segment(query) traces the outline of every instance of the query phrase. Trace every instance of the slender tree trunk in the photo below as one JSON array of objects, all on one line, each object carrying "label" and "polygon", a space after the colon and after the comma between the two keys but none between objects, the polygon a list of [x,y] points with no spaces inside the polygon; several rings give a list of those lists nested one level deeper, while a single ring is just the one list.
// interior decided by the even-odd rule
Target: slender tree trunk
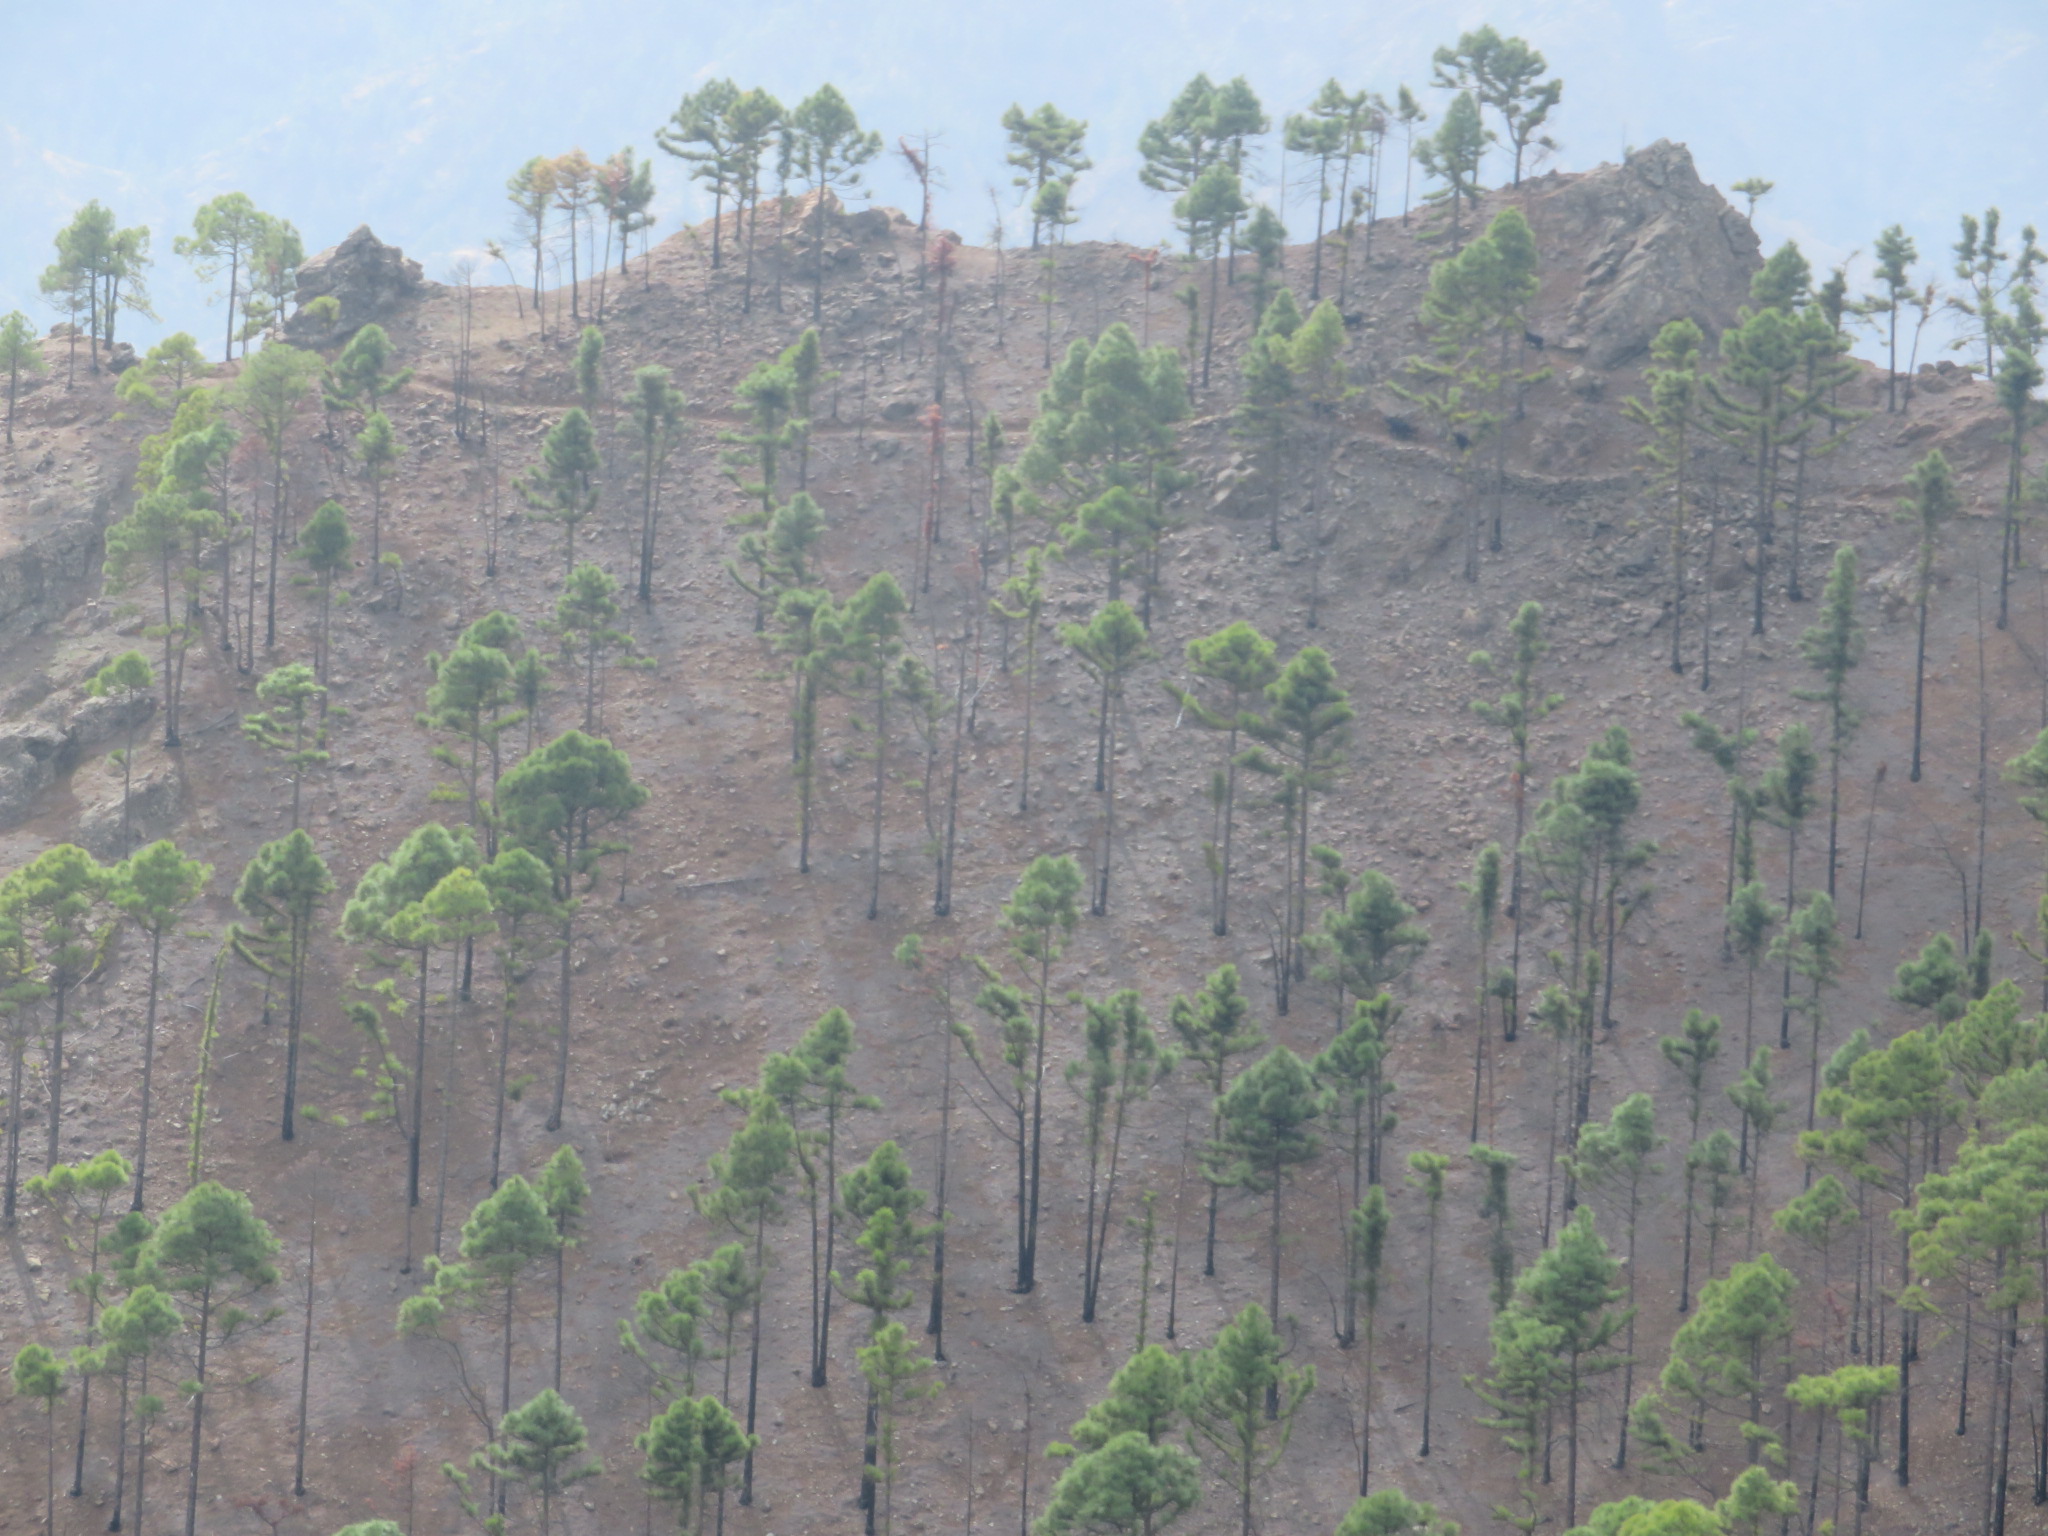
[{"label": "slender tree trunk", "polygon": [[160,954],[162,938],[162,928],[153,928],[151,935],[150,973],[146,1005],[143,1047],[143,1063],[135,1178],[130,1210],[136,1212],[142,1211],[147,1167],[148,1134],[150,1118],[156,1018],[160,987]]},{"label": "slender tree trunk", "polygon": [[1913,738],[1909,779],[1918,784],[1922,775],[1921,750],[1924,713],[1926,637],[1932,565],[1931,547],[1923,540],[1919,586],[1916,645]]},{"label": "slender tree trunk", "polygon": [[[195,1380],[199,1389],[191,1394],[191,1416],[185,1524],[185,1536],[197,1536],[197,1512],[204,1412],[207,1356],[210,1343],[211,1305],[211,1284],[201,1289]],[[138,1532],[142,1531],[139,1473],[138,1478]]]},{"label": "slender tree trunk", "polygon": [[1424,1358],[1424,1396],[1419,1455],[1425,1458],[1431,1453],[1431,1421],[1433,1405],[1434,1355],[1434,1292],[1437,1263],[1437,1243],[1438,1213],[1433,1205],[1430,1213],[1426,1278],[1426,1316]]},{"label": "slender tree trunk", "polygon": [[[765,1271],[765,1216],[759,1216],[756,1223],[754,1270],[757,1288],[752,1312],[748,1378],[746,1429],[749,1439],[753,1437],[757,1411],[762,1322],[762,1296]],[[741,1490],[739,1502],[742,1507],[751,1506],[753,1499],[754,1450],[750,1449],[744,1458]]]},{"label": "slender tree trunk", "polygon": [[306,1282],[301,1349],[301,1369],[297,1420],[294,1480],[294,1497],[303,1498],[305,1494],[305,1459],[307,1435],[310,1380],[310,1354],[313,1343],[316,1218],[309,1212]]},{"label": "slender tree trunk", "polygon": [[552,1108],[545,1128],[551,1131],[560,1129],[565,1099],[569,1052],[572,970],[573,915],[565,915],[562,922],[557,1025],[556,1076]]},{"label": "slender tree trunk", "polygon": [[875,704],[875,751],[876,757],[870,852],[870,886],[867,917],[871,922],[878,918],[881,875],[881,855],[887,743],[886,709],[889,690],[888,675],[878,656]]}]

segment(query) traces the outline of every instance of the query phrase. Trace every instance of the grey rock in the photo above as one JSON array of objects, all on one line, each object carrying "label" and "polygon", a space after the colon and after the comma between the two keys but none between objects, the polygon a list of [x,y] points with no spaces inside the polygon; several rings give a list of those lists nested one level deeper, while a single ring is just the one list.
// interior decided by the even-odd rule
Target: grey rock
[{"label": "grey rock", "polygon": [[[424,285],[421,264],[406,257],[400,248],[382,243],[367,226],[360,226],[340,243],[308,259],[297,272],[296,311],[285,325],[286,338],[297,345],[318,347],[338,344],[419,292]],[[320,297],[334,297],[339,307],[332,324],[325,324],[305,307]]]},{"label": "grey rock", "polygon": [[1710,346],[1747,298],[1749,281],[1762,261],[1759,240],[1745,219],[1699,177],[1687,148],[1661,139],[1631,154],[1623,164],[1555,182],[1528,199],[1529,216],[1541,250],[1571,245],[1593,250],[1557,346],[1584,354],[1585,364],[1602,370],[1622,365],[1645,356],[1658,330],[1670,320],[1688,316],[1701,325]]},{"label": "grey rock", "polygon": [[129,809],[128,849],[121,848],[122,814],[119,773],[110,773],[112,794],[85,807],[74,828],[74,840],[97,858],[107,860],[124,857],[127,853],[172,831],[182,805],[182,786],[174,772],[161,772],[137,779],[133,784]]}]

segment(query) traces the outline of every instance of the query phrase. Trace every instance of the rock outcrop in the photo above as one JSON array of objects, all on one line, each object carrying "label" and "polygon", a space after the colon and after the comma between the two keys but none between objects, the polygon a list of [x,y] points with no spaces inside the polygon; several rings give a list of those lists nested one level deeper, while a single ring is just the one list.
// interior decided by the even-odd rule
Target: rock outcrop
[{"label": "rock outcrop", "polygon": [[1688,315],[1703,327],[1710,345],[1747,297],[1750,278],[1761,264],[1760,242],[1747,220],[1699,177],[1686,146],[1663,139],[1630,154],[1622,165],[1558,180],[1528,199],[1529,215],[1544,249],[1566,246],[1590,251],[1561,336],[1552,344],[1580,355],[1593,369],[1615,368],[1644,358],[1658,330],[1670,320]]},{"label": "rock outcrop", "polygon": [[[340,243],[306,260],[297,272],[296,311],[285,325],[285,336],[296,345],[317,347],[338,344],[418,293],[424,284],[421,264],[406,257],[400,248],[380,242],[367,225],[359,227]],[[336,303],[330,316],[325,305],[310,309],[315,299],[332,298]]]}]

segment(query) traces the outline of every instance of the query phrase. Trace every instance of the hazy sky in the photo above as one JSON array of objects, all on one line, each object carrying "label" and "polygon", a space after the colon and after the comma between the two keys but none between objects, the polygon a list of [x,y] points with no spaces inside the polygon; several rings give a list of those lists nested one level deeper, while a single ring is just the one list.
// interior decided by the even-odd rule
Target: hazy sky
[{"label": "hazy sky", "polygon": [[[366,222],[443,277],[456,253],[506,229],[503,181],[528,156],[580,146],[597,158],[629,143],[644,154],[682,92],[716,75],[765,86],[789,103],[829,78],[884,136],[939,134],[940,222],[979,242],[992,222],[991,183],[1011,202],[998,117],[1010,101],[1054,103],[1087,120],[1095,169],[1078,184],[1079,236],[1155,240],[1167,231],[1166,200],[1137,183],[1136,135],[1192,73],[1245,74],[1275,118],[1299,108],[1326,77],[1384,92],[1426,82],[1430,50],[1483,20],[1528,37],[1566,83],[1554,124],[1562,169],[1583,169],[1662,136],[1689,143],[1705,177],[1721,185],[1758,173],[1778,183],[1758,218],[1767,245],[1795,235],[1819,265],[1869,245],[1879,228],[1898,220],[1945,269],[1959,211],[2000,204],[2012,226],[2048,218],[2048,0],[1436,0],[1048,0],[1004,8],[927,0],[754,0],[728,8],[663,0],[336,0],[290,7],[250,0],[80,8],[0,1],[0,311],[19,306],[47,325],[35,288],[56,228],[88,197],[154,230],[160,327],[123,319],[126,340],[184,327],[214,353],[222,320],[169,245],[202,200],[235,188],[296,223],[313,251]],[[659,236],[708,213],[676,163],[657,155]],[[876,200],[914,206],[894,157],[869,177]],[[1298,201],[1288,217],[1298,239],[1313,211]]]}]

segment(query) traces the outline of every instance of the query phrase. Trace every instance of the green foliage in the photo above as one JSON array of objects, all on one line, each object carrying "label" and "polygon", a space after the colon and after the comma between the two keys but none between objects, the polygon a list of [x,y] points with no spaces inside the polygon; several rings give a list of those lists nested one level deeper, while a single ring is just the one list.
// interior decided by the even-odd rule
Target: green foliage
[{"label": "green foliage", "polygon": [[568,577],[574,565],[575,530],[595,510],[599,495],[598,479],[601,463],[591,419],[581,407],[574,407],[550,430],[543,442],[541,461],[516,483],[523,500],[540,520],[561,524],[564,536],[564,578]]},{"label": "green foliage", "polygon": [[1287,1366],[1282,1346],[1265,1309],[1252,1302],[1220,1330],[1213,1345],[1190,1358],[1184,1407],[1191,1441],[1212,1458],[1218,1475],[1238,1496],[1241,1532],[1250,1536],[1253,1500],[1257,1484],[1285,1452],[1297,1415],[1316,1382],[1313,1366]]},{"label": "green foliage", "polygon": [[1396,1489],[1384,1489],[1357,1500],[1339,1523],[1334,1536],[1460,1536],[1460,1527],[1453,1521],[1441,1516],[1432,1504],[1411,1499]]},{"label": "green foliage", "polygon": [[684,1395],[656,1416],[634,1443],[646,1458],[641,1477],[657,1497],[674,1507],[679,1528],[684,1532],[701,1531],[710,1497],[730,1487],[730,1468],[748,1456],[760,1443],[758,1437],[744,1433],[731,1413],[714,1396],[693,1399]]},{"label": "green foliage", "polygon": [[647,801],[649,790],[634,779],[627,755],[602,740],[571,730],[525,757],[500,780],[498,798],[500,819],[508,840],[546,862],[555,878],[557,899],[569,898],[579,877],[593,879],[599,860],[622,846],[590,835],[598,829],[621,820]]},{"label": "green foliage", "polygon": [[1443,184],[1425,195],[1430,201],[1450,204],[1449,231],[1455,248],[1462,243],[1462,212],[1465,205],[1474,201],[1482,190],[1479,179],[1481,161],[1486,148],[1495,136],[1483,126],[1478,104],[1470,91],[1460,91],[1454,96],[1436,132],[1414,146],[1414,159],[1425,172]]},{"label": "green foliage", "polygon": [[331,366],[326,369],[322,382],[324,404],[329,411],[354,410],[366,417],[377,412],[381,399],[403,387],[414,376],[411,368],[389,371],[396,351],[383,327],[373,322],[355,332]]},{"label": "green foliage", "polygon": [[1540,131],[1562,95],[1561,79],[1539,80],[1548,66],[1543,54],[1518,37],[1502,37],[1491,25],[1461,34],[1455,45],[1437,48],[1433,56],[1433,83],[1445,88],[1471,92],[1477,102],[1499,114],[1514,163],[1513,182],[1519,186],[1528,149],[1552,151],[1558,146]]},{"label": "green foliage", "polygon": [[1200,1466],[1191,1454],[1178,1446],[1162,1444],[1138,1431],[1127,1431],[1080,1455],[1061,1476],[1046,1508],[1033,1527],[1038,1536],[1095,1536],[1137,1536],[1165,1529],[1200,1501]]},{"label": "green foliage", "polygon": [[526,1403],[507,1412],[499,1426],[498,1439],[474,1455],[473,1466],[500,1480],[533,1487],[542,1498],[541,1536],[548,1536],[552,1503],[573,1485],[602,1474],[601,1460],[579,1461],[590,1444],[581,1416],[550,1387]]}]

